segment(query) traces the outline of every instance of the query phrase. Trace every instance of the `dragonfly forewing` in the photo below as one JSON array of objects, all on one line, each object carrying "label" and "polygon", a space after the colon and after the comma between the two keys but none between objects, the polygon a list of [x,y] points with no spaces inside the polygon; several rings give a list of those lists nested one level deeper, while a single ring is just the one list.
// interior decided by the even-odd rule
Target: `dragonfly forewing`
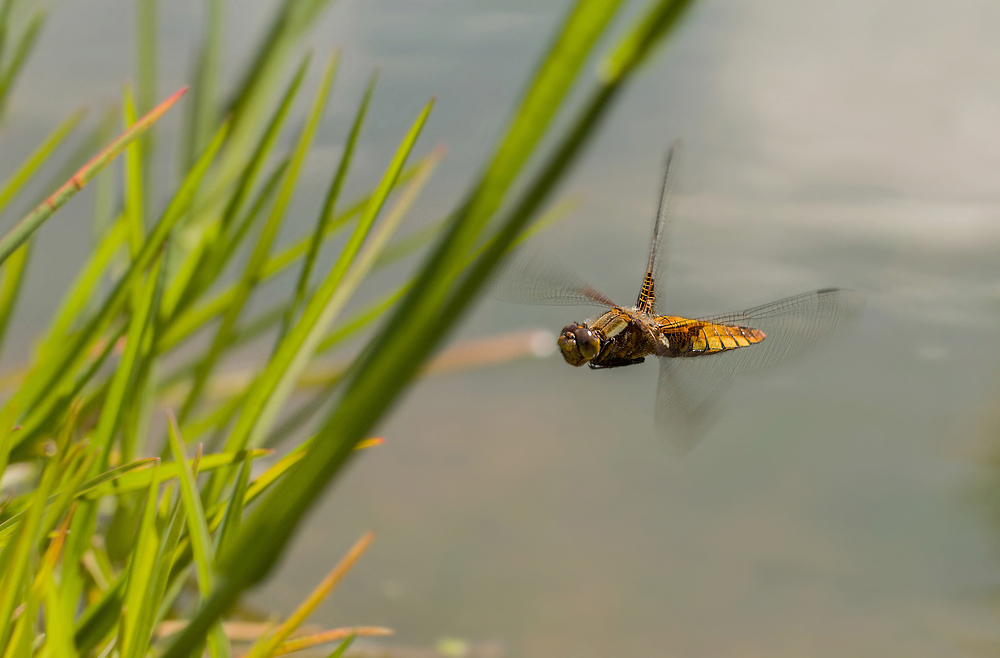
[{"label": "dragonfly forewing", "polygon": [[664,172],[657,211],[653,227],[646,271],[636,304],[637,310],[655,315],[659,314],[660,306],[657,302],[657,285],[663,282],[664,259],[661,253],[671,216],[670,208],[682,144],[677,140],[668,149],[665,161]]},{"label": "dragonfly forewing", "polygon": [[488,286],[491,296],[504,301],[519,303],[568,306],[581,305],[608,307],[617,306],[613,301],[580,277],[569,267],[549,256],[521,248],[507,256],[490,279]]}]

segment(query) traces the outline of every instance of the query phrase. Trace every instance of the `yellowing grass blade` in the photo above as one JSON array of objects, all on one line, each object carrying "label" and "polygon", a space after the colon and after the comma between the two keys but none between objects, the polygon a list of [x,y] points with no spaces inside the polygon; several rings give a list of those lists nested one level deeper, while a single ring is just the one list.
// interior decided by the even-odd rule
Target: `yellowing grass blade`
[{"label": "yellowing grass blade", "polygon": [[374,539],[375,535],[373,531],[368,531],[362,536],[334,568],[327,575],[285,622],[275,629],[273,633],[266,637],[262,637],[250,652],[250,658],[266,658],[274,655],[280,644],[305,621],[360,558]]}]

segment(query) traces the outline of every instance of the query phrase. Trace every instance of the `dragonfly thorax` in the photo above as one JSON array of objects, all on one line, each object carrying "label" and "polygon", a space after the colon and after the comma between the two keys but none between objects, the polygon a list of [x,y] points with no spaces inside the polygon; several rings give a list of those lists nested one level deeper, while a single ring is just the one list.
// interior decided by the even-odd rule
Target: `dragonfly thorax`
[{"label": "dragonfly thorax", "polygon": [[643,357],[658,350],[653,343],[653,333],[650,329],[645,314],[620,307],[614,307],[593,321],[581,323],[571,323],[564,328],[558,340],[558,345],[565,360],[571,365],[578,366],[588,363],[591,367],[611,367],[641,362]]}]

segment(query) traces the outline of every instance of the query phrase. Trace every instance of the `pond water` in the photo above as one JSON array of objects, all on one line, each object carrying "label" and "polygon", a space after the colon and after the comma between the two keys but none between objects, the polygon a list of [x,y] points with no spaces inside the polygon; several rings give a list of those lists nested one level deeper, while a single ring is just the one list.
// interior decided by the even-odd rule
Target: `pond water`
[{"label": "pond water", "polygon": [[[289,611],[365,528],[378,529],[377,542],[314,620],[322,625],[381,624],[396,628],[398,646],[431,647],[442,637],[463,638],[481,654],[525,657],[951,655],[992,640],[996,610],[987,606],[998,573],[994,540],[967,492],[978,472],[971,447],[977,418],[994,400],[1000,317],[1000,44],[995,37],[1000,5],[984,0],[952,2],[763,0],[739,3],[708,0],[693,10],[680,34],[632,84],[561,191],[579,206],[544,243],[613,297],[630,301],[637,291],[665,147],[678,136],[686,143],[662,296],[678,314],[731,311],[815,288],[839,285],[865,292],[869,304],[851,349],[834,358],[782,370],[727,398],[728,413],[690,457],[673,462],[651,432],[656,368],[649,365],[604,372],[568,368],[558,356],[428,378],[409,394],[380,432],[386,444],[365,454],[311,516],[275,577],[248,599],[259,610]],[[418,149],[445,142],[450,153],[413,217],[414,225],[434,221],[454,204],[490,146],[568,3],[486,0],[346,0],[334,6],[312,40],[319,54],[343,46],[343,75],[297,206],[305,232],[369,71],[378,64],[383,72],[351,186],[357,193],[372,184],[410,121],[433,93],[438,102]],[[130,73],[130,1],[59,2],[16,97],[3,145],[5,171],[73,106],[111,102]],[[83,257],[88,227],[68,212],[45,228],[15,339],[26,343]],[[585,309],[525,307],[484,300],[455,339],[537,327],[552,331],[587,316]],[[183,84],[198,33],[200,2],[163,3],[162,93]],[[232,80],[272,2],[243,0],[230,5],[228,76]]]}]

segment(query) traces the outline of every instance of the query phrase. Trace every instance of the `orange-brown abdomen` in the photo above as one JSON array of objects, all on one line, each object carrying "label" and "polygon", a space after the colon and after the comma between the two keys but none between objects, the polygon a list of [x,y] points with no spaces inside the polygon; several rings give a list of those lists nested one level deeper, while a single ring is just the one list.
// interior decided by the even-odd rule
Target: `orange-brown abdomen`
[{"label": "orange-brown abdomen", "polygon": [[661,316],[656,319],[661,332],[668,342],[667,356],[679,357],[712,354],[750,346],[765,340],[764,332],[753,328],[734,325],[717,324],[671,316]]}]

